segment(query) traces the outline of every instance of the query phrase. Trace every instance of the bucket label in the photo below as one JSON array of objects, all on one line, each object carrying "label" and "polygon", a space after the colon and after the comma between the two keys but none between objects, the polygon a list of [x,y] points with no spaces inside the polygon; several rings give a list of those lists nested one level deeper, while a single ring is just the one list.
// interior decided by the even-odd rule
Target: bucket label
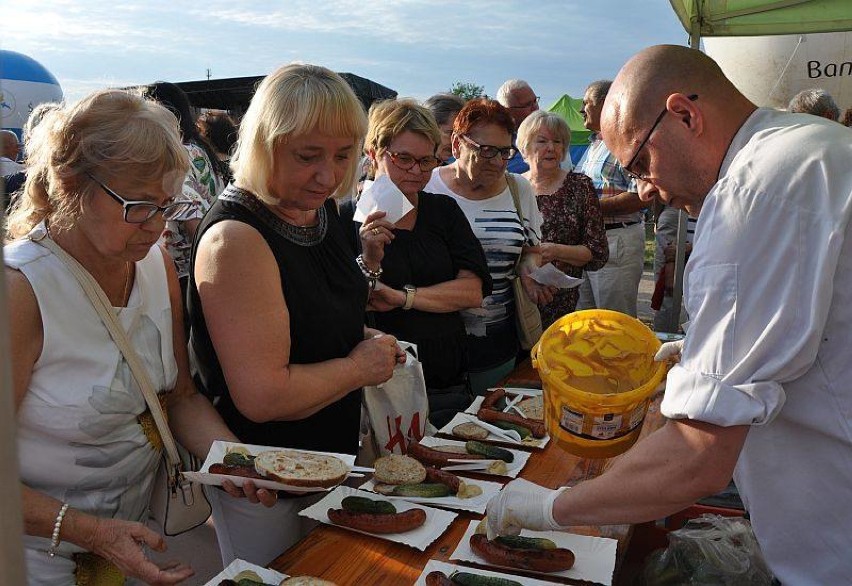
[{"label": "bucket label", "polygon": [[582,412],[573,410],[566,405],[561,405],[560,427],[570,434],[586,439],[605,441],[617,439],[628,435],[643,423],[650,400],[645,400],[632,410],[624,413],[611,413],[603,415],[586,414]]},{"label": "bucket label", "polygon": [[590,435],[596,439],[612,439],[617,435],[621,427],[622,421],[622,416],[614,414],[607,414],[603,416],[594,417]]},{"label": "bucket label", "polygon": [[562,416],[560,420],[560,426],[567,431],[575,435],[583,436],[583,414],[572,410],[565,406],[562,406]]}]

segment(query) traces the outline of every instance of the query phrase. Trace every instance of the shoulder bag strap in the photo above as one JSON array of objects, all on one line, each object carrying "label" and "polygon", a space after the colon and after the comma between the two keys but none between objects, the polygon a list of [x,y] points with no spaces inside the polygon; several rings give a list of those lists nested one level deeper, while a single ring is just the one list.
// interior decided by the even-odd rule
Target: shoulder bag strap
[{"label": "shoulder bag strap", "polygon": [[[506,179],[520,222],[524,239],[524,244],[526,244],[526,233],[525,222],[519,199],[517,184],[513,175],[509,173],[506,173]],[[516,262],[514,268],[515,275],[518,276],[518,270],[523,252],[516,258]]]},{"label": "shoulder bag strap", "polygon": [[167,423],[156,392],[136,352],[129,341],[126,333],[103,290],[88,271],[75,259],[54,242],[46,233],[43,238],[34,241],[48,249],[62,261],[78,281],[97,311],[115,343],[125,358],[140,388],[161,436],[170,466],[170,474],[179,468],[180,460],[175,441]]}]

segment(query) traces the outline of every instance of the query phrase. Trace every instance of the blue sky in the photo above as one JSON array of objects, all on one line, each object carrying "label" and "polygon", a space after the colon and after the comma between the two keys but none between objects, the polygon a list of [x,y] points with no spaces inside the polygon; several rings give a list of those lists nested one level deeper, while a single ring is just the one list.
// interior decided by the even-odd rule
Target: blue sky
[{"label": "blue sky", "polygon": [[294,0],[277,2],[250,0],[160,1],[34,0],[4,2],[2,9],[4,24],[0,47],[26,54],[40,62],[58,78],[68,100],[75,101],[93,89],[146,83],[157,80],[186,81],[205,78],[209,67],[213,79],[266,74],[281,64],[296,60],[321,64],[337,71],[355,73],[397,90],[400,95],[423,99],[434,93],[448,90],[456,80],[481,84],[492,97],[504,79],[526,78],[547,107],[565,92],[579,98],[588,82],[614,76],[626,59],[645,46],[660,43],[687,44],[687,38],[667,0],[493,0],[489,1],[407,0]]}]

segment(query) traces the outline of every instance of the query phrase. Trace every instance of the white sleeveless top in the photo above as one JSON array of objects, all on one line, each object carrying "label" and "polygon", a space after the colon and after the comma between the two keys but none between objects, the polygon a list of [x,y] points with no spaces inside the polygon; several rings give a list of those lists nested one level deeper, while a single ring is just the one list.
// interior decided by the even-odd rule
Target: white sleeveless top
[{"label": "white sleeveless top", "polygon": [[[101,517],[140,521],[145,518],[154,477],[161,457],[161,443],[142,394],[126,362],[85,292],[61,260],[37,243],[24,238],[4,247],[5,265],[24,273],[35,293],[43,323],[43,351],[34,366],[30,383],[17,415],[18,452],[23,483],[81,510]],[[163,253],[155,244],[144,259],[136,263],[136,276],[127,307],[115,309],[155,388],[160,392],[173,389],[178,374],[173,345],[171,308]],[[24,536],[29,561],[34,550],[40,551],[37,559],[51,560],[43,553],[49,546],[49,539]],[[65,556],[80,549],[63,541],[59,551]],[[34,574],[38,569],[30,567],[31,584],[40,583]],[[41,224],[33,232],[45,229]]]}]

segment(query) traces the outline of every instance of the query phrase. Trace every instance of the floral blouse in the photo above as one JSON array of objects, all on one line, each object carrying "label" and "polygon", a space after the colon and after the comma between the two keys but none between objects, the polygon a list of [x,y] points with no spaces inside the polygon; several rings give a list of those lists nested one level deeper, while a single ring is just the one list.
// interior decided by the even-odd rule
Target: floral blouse
[{"label": "floral blouse", "polygon": [[[598,198],[591,179],[586,175],[569,172],[563,183],[553,194],[537,195],[537,203],[543,217],[542,232],[542,241],[568,245],[585,245],[592,252],[592,259],[584,267],[578,267],[559,261],[553,261],[555,266],[570,276],[580,278],[584,271],[595,271],[603,267],[608,260],[609,250]],[[579,296],[578,288],[559,290],[550,304],[539,306],[545,328],[567,313],[574,312]]]},{"label": "floral blouse", "polygon": [[187,276],[189,270],[191,249],[193,242],[184,229],[184,222],[195,219],[201,219],[225,187],[222,179],[213,167],[203,149],[194,143],[188,143],[183,145],[187,150],[191,164],[184,181],[182,192],[182,197],[196,203],[195,207],[184,214],[180,218],[167,222],[161,240],[175,262],[179,278]]}]

